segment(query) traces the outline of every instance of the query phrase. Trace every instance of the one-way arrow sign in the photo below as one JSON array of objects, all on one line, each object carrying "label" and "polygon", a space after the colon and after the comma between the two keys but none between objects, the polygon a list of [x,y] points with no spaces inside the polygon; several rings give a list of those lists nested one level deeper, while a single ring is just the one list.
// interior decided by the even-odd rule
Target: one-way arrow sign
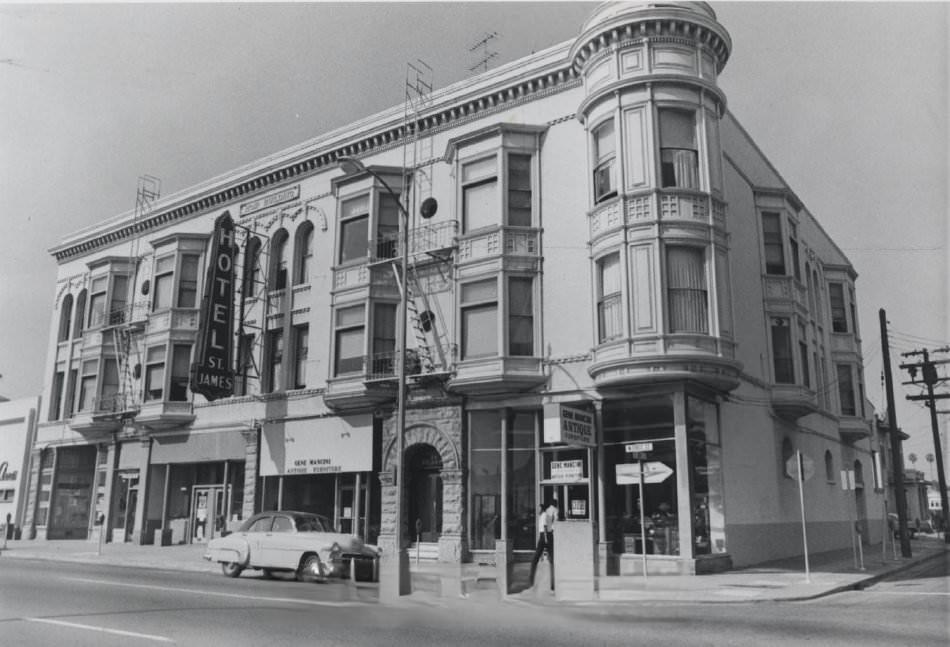
[{"label": "one-way arrow sign", "polygon": [[[673,469],[661,462],[656,461],[642,463],[643,475],[643,482],[646,484],[653,484],[662,482],[673,473]],[[616,465],[616,484],[639,484],[640,480],[640,467],[641,463],[624,463]]]}]

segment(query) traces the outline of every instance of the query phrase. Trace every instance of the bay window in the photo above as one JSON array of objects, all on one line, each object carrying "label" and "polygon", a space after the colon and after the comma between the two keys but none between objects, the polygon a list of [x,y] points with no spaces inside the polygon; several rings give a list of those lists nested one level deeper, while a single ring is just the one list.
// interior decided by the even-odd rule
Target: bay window
[{"label": "bay window", "polygon": [[840,407],[840,415],[849,416],[855,416],[857,412],[852,366],[849,364],[836,364]]},{"label": "bay window", "polygon": [[597,261],[598,317],[598,342],[602,343],[622,336],[623,330],[620,258],[619,253],[613,253]]},{"label": "bay window", "polygon": [[705,270],[705,250],[699,247],[683,246],[667,246],[666,252],[668,284],[669,332],[674,333],[708,333],[709,328],[708,315],[708,297]]},{"label": "bay window", "polygon": [[191,345],[183,344],[174,344],[172,347],[172,368],[169,386],[169,401],[188,401],[188,396],[191,356]]},{"label": "bay window", "polygon": [[376,377],[389,377],[395,375],[396,323],[397,305],[389,303],[375,303],[373,310],[373,335],[371,352],[373,357],[372,372]]},{"label": "bay window", "polygon": [[106,322],[106,309],[108,286],[109,279],[108,275],[101,275],[91,279],[90,290],[91,297],[90,298],[89,317],[88,328],[99,328]]},{"label": "bay window", "polygon": [[782,235],[781,214],[774,212],[762,212],[762,218],[765,264],[766,274],[773,275],[786,275],[784,252],[784,248]]},{"label": "bay window", "polygon": [[146,357],[144,399],[147,401],[153,401],[162,400],[164,396],[165,364],[165,357],[166,349],[164,345],[149,347],[146,352]]},{"label": "bay window", "polygon": [[794,367],[790,327],[788,319],[774,316],[771,320],[771,328],[773,363],[776,383],[785,384],[795,384]]},{"label": "bay window", "polygon": [[698,153],[696,141],[696,129],[694,113],[681,110],[661,109],[658,111],[661,172],[661,186],[695,189],[699,189],[698,164]]},{"label": "bay window", "polygon": [[175,307],[186,308],[197,308],[198,288],[198,277],[200,256],[196,254],[188,254],[179,256],[176,252],[158,257],[155,261],[152,310],[157,311]]},{"label": "bay window", "polygon": [[507,211],[507,224],[511,226],[528,227],[532,226],[532,205],[531,156],[523,154],[508,154],[508,181],[507,194],[508,198]]},{"label": "bay window", "polygon": [[596,203],[617,195],[617,183],[615,171],[616,163],[616,147],[614,123],[612,118],[593,129],[593,146],[594,170],[593,174],[594,202]]},{"label": "bay window", "polygon": [[532,277],[510,277],[508,283],[508,354],[512,356],[532,356],[534,352],[533,283]]},{"label": "bay window", "polygon": [[832,322],[832,331],[838,333],[845,333],[849,332],[847,317],[847,311],[845,301],[844,288],[841,283],[829,283],[829,293],[830,307]]},{"label": "bay window", "polygon": [[497,156],[492,156],[462,165],[462,226],[463,232],[469,232],[486,227],[500,224],[498,211],[497,176]]},{"label": "bay window", "polygon": [[461,285],[461,356],[462,360],[483,357],[498,356],[498,284],[495,278],[485,280],[475,281]]},{"label": "bay window", "polygon": [[341,205],[340,228],[340,246],[338,260],[341,264],[361,259],[365,260],[367,256],[367,247],[369,228],[369,194],[343,201]]},{"label": "bay window", "polygon": [[365,308],[363,304],[338,309],[335,314],[335,354],[334,371],[337,376],[348,374],[357,373],[363,370],[363,354],[365,323]]},{"label": "bay window", "polygon": [[88,412],[93,411],[95,405],[97,377],[99,364],[98,360],[93,359],[82,362],[79,395],[79,411]]},{"label": "bay window", "polygon": [[118,361],[114,358],[105,358],[103,361],[103,370],[99,404],[96,409],[102,411],[119,411],[121,403],[119,401],[119,380]]}]

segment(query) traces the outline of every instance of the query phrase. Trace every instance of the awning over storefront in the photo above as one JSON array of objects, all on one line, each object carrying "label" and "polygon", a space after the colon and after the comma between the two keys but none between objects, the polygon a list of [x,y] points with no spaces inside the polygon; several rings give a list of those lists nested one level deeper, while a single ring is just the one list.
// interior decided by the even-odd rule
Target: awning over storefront
[{"label": "awning over storefront", "polygon": [[351,416],[319,418],[264,424],[262,433],[260,467],[260,476],[306,474],[320,474],[370,471],[372,467],[373,443],[372,415],[367,414]]},{"label": "awning over storefront", "polygon": [[152,464],[177,463],[189,463],[230,460],[245,460],[245,440],[240,430],[230,430],[205,433],[194,433],[168,436],[153,436],[151,459]]}]

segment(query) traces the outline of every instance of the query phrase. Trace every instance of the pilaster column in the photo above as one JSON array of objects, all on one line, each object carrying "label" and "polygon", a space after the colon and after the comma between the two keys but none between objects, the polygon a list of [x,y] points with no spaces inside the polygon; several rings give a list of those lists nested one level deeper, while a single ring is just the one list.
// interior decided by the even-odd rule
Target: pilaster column
[{"label": "pilaster column", "polygon": [[260,428],[256,426],[241,432],[245,442],[245,459],[242,515],[242,519],[246,520],[255,514],[257,492],[259,465],[259,446]]},{"label": "pilaster column", "polygon": [[443,562],[458,563],[462,562],[467,552],[463,535],[463,470],[447,470],[441,471],[443,510],[442,527],[439,542],[439,561]]},{"label": "pilaster column", "polygon": [[28,478],[28,482],[27,505],[23,522],[24,527],[26,530],[25,537],[31,539],[36,538],[36,526],[35,521],[38,502],[38,498],[41,469],[41,458],[42,450],[34,447],[30,453],[30,472]]},{"label": "pilaster column", "polygon": [[147,514],[150,465],[151,447],[152,441],[149,436],[132,442],[139,442],[142,448],[142,457],[138,467],[139,473],[138,494],[133,531],[133,542],[140,545],[150,543],[147,537]]}]

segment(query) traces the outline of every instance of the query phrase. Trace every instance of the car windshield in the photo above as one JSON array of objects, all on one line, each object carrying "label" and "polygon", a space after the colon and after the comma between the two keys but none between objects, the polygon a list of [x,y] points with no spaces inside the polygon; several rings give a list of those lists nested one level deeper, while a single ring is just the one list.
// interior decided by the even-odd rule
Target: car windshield
[{"label": "car windshield", "polygon": [[316,516],[299,516],[295,518],[296,528],[298,532],[331,532],[324,520]]}]

